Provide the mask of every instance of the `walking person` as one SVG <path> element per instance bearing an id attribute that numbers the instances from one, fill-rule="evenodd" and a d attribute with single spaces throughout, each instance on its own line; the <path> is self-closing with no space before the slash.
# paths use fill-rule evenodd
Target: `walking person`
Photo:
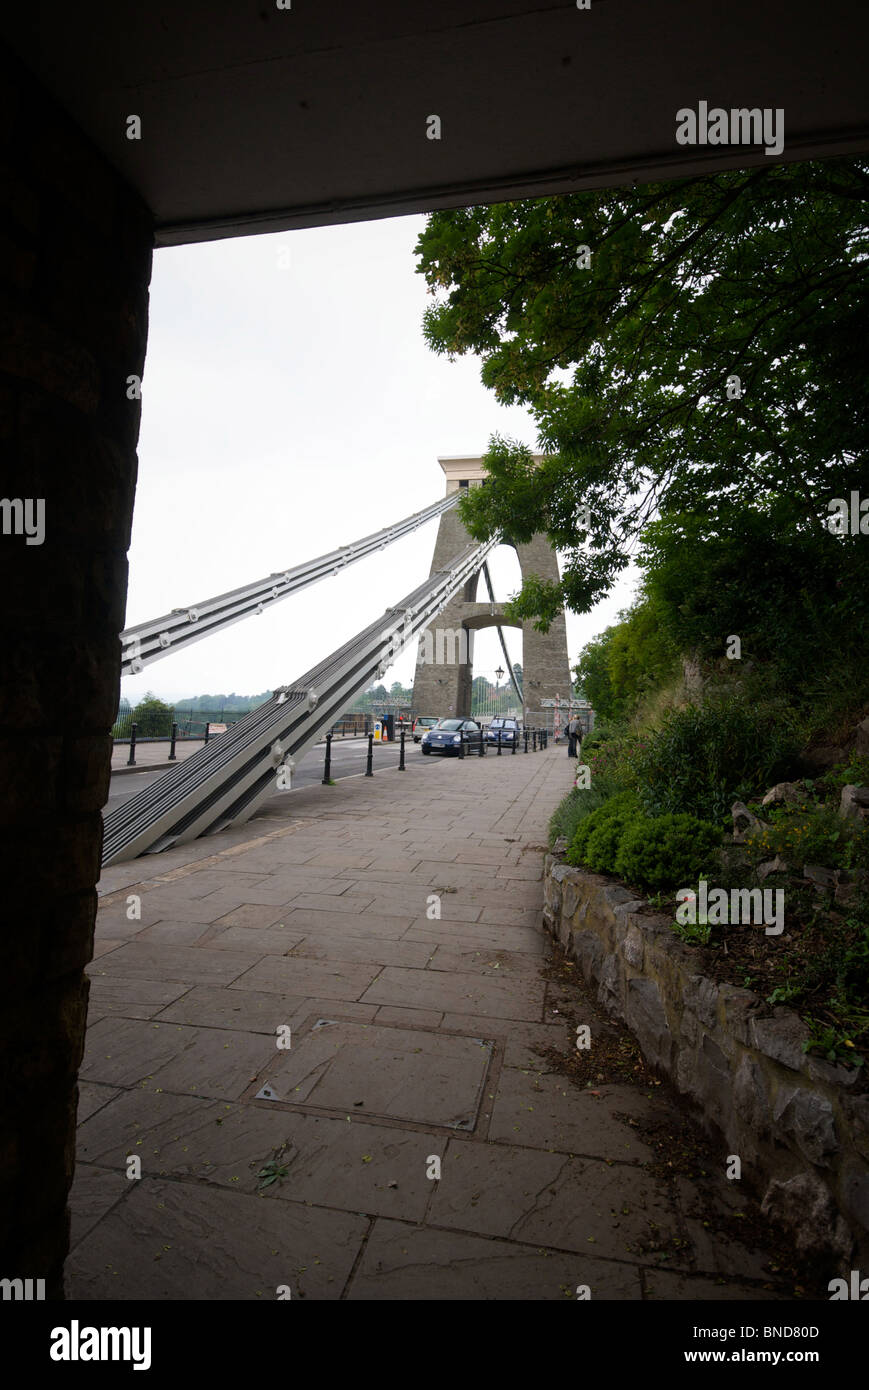
<path id="1" fill-rule="evenodd" d="M 570 719 L 568 726 L 568 757 L 575 758 L 578 756 L 578 750 L 581 744 L 581 740 L 582 734 L 580 721 L 575 716 Z"/>

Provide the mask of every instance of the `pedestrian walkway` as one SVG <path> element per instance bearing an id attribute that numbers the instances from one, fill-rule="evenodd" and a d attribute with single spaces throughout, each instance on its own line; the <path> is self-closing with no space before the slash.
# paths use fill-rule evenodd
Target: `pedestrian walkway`
<path id="1" fill-rule="evenodd" d="M 175 764 L 169 761 L 170 740 L 157 740 L 152 742 L 137 741 L 135 752 L 135 763 L 133 767 L 129 767 L 130 744 L 126 743 L 115 744 L 112 753 L 111 769 L 113 774 L 120 772 L 133 772 L 139 769 L 152 769 L 157 766 L 169 768 Z M 204 739 L 185 739 L 176 741 L 176 761 L 182 761 L 204 745 Z"/>
<path id="2" fill-rule="evenodd" d="M 410 755 L 407 768 L 277 795 L 245 827 L 104 871 L 91 976 L 89 1029 L 80 1086 L 78 1165 L 72 1197 L 72 1252 L 67 1265 L 67 1297 L 89 1299 L 274 1299 L 282 1287 L 295 1299 L 565 1299 L 586 1285 L 593 1299 L 772 1297 L 758 1253 L 709 1239 L 673 1187 L 655 1175 L 644 1128 L 676 1113 L 661 1093 L 622 1083 L 583 1089 L 553 1057 L 572 1054 L 563 983 L 553 981 L 541 926 L 542 864 L 549 815 L 570 786 L 573 768 L 561 746 L 544 752 L 449 761 Z"/>

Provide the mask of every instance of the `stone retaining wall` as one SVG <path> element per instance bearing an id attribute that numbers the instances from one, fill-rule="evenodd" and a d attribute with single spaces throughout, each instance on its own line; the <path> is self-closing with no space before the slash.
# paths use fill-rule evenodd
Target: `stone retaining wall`
<path id="1" fill-rule="evenodd" d="M 681 943 L 672 931 L 669 918 L 655 913 L 620 883 L 574 868 L 547 854 L 544 878 L 544 924 L 581 967 L 604 1009 L 625 1022 L 641 1044 L 646 1059 L 698 1108 L 706 1128 L 723 1138 L 722 1165 L 730 1153 L 741 1157 L 742 1179 L 762 1200 L 763 1210 L 789 1230 L 798 1249 L 831 1259 L 840 1271 L 869 1266 L 869 1094 L 852 1094 L 858 1072 L 808 1056 L 801 1050 L 809 1031 L 793 1010 L 770 1006 L 753 991 L 719 983 L 697 972 L 698 953 Z"/>

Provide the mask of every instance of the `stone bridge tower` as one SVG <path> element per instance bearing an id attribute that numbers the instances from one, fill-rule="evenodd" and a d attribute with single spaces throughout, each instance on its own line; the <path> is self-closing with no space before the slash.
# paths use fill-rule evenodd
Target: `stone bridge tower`
<path id="1" fill-rule="evenodd" d="M 474 633 L 481 628 L 506 624 L 501 603 L 476 602 L 477 574 L 453 598 L 419 640 L 412 702 L 417 713 L 442 716 L 468 716 L 471 711 Z M 540 701 L 558 696 L 565 702 L 571 697 L 572 683 L 568 657 L 564 612 L 555 618 L 547 634 L 535 630 L 531 621 L 522 623 L 524 719 L 534 727 L 552 721 L 552 708 L 544 708 Z M 430 573 L 441 569 L 472 542 L 455 507 L 441 516 Z M 559 581 L 557 558 L 546 536 L 536 535 L 529 544 L 515 546 L 523 579 L 534 573 L 543 580 Z M 438 460 L 445 474 L 447 495 L 482 483 L 487 476 L 480 457 L 445 457 Z"/>

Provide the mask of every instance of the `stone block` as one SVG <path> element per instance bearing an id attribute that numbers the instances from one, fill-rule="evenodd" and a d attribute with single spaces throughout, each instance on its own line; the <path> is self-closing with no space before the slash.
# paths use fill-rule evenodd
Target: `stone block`
<path id="1" fill-rule="evenodd" d="M 626 931 L 623 943 L 623 951 L 624 957 L 628 964 L 638 970 L 642 969 L 643 959 L 643 941 L 642 934 L 636 926 L 630 925 Z"/>
<path id="2" fill-rule="evenodd" d="M 672 1046 L 672 1039 L 666 1014 L 657 985 L 652 980 L 635 978 L 628 981 L 625 1005 L 625 1014 L 628 1025 L 637 1037 L 645 1055 L 653 1065 L 665 1066 L 669 1063 Z"/>
<path id="3" fill-rule="evenodd" d="M 797 1250 L 801 1252 L 828 1250 L 837 1257 L 847 1257 L 851 1251 L 853 1240 L 843 1219 L 837 1211 L 832 1196 L 825 1184 L 817 1175 L 803 1171 L 786 1178 L 774 1177 L 766 1189 L 761 1206 L 762 1212 L 785 1225 L 793 1235 Z"/>
<path id="4" fill-rule="evenodd" d="M 743 1053 L 734 1073 L 733 1082 L 733 1108 L 741 1126 L 761 1136 L 766 1136 L 769 1128 L 769 1098 L 763 1071 L 759 1064 L 748 1053 Z"/>
<path id="5" fill-rule="evenodd" d="M 687 977 L 683 986 L 683 998 L 684 1006 L 694 1012 L 700 1021 L 709 1029 L 716 1026 L 719 994 L 718 986 L 706 976 L 694 974 Z"/>
<path id="6" fill-rule="evenodd" d="M 778 1008 L 773 1011 L 772 1017 L 750 1020 L 751 1043 L 756 1049 L 794 1071 L 800 1072 L 804 1067 L 805 1055 L 802 1049 L 804 1043 L 809 1037 L 809 1029 L 792 1010 Z"/>
<path id="7" fill-rule="evenodd" d="M 773 1118 L 781 1133 L 791 1137 L 799 1149 L 811 1163 L 824 1167 L 830 1166 L 832 1158 L 838 1151 L 836 1128 L 831 1103 L 816 1092 L 802 1087 L 780 1087 L 775 1096 L 772 1109 Z"/>

